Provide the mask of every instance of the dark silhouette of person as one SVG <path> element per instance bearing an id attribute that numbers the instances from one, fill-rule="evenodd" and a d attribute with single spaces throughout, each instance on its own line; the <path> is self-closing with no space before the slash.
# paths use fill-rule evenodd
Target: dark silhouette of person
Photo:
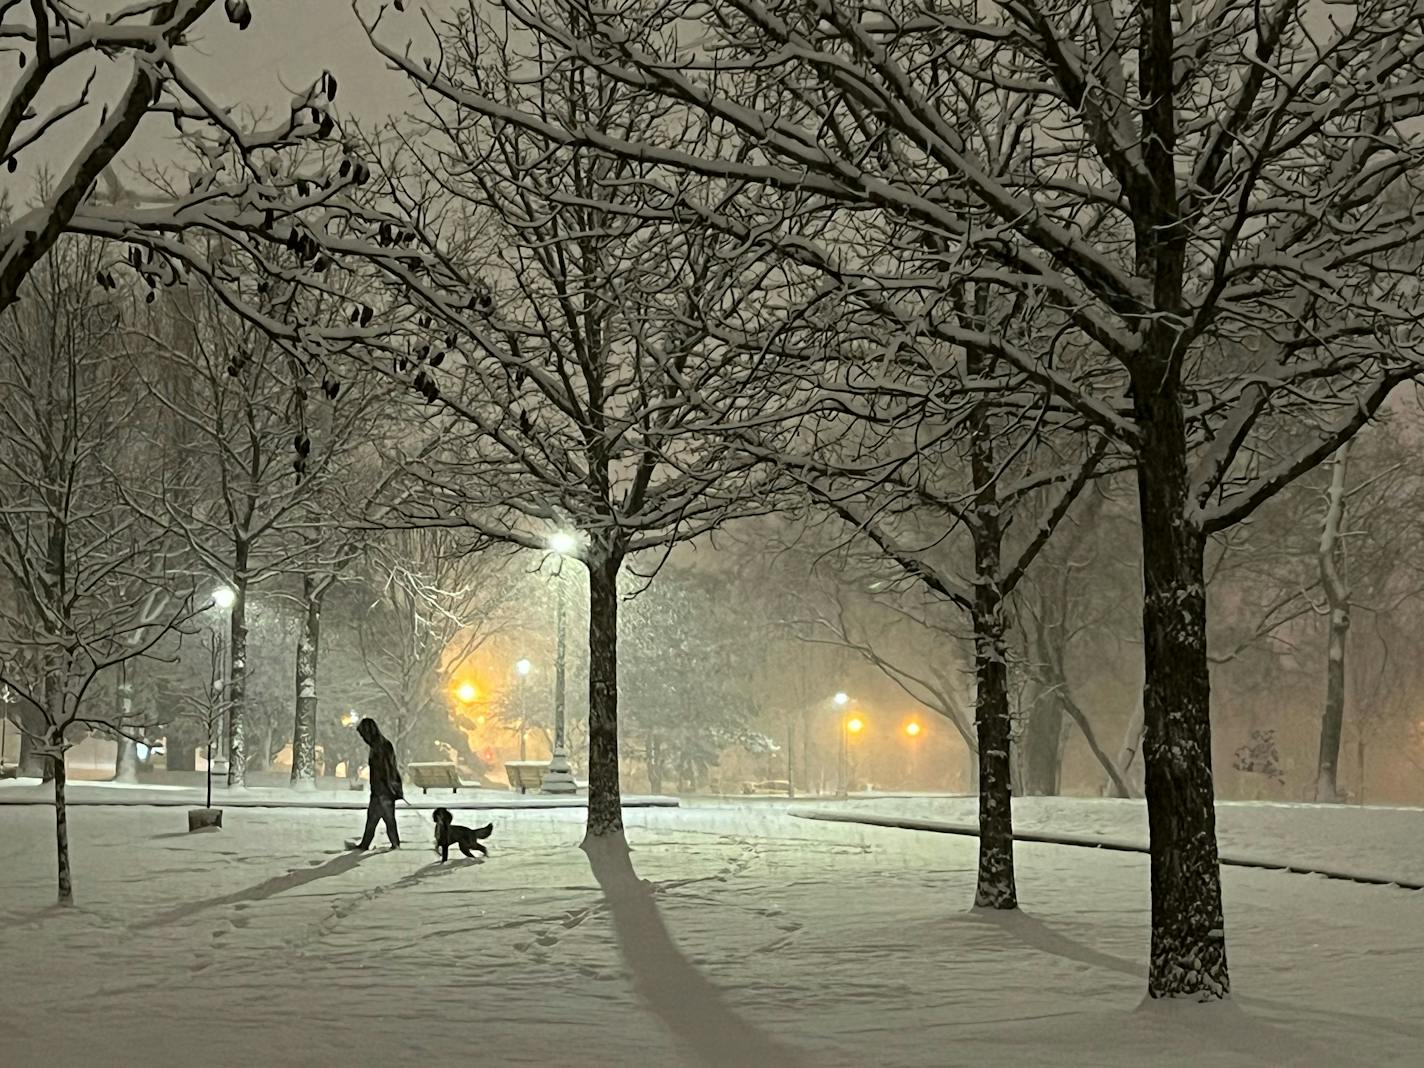
<path id="1" fill-rule="evenodd" d="M 364 834 L 356 848 L 363 851 L 370 848 L 378 822 L 383 822 L 392 848 L 399 848 L 400 842 L 395 813 L 396 801 L 403 798 L 403 787 L 392 743 L 384 737 L 373 719 L 364 717 L 357 725 L 357 732 L 369 747 L 369 781 L 370 793 Z"/>

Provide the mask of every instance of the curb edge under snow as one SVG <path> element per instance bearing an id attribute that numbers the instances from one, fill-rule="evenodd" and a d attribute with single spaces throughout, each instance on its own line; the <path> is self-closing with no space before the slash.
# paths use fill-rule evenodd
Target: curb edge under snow
<path id="1" fill-rule="evenodd" d="M 1282 871 L 1294 874 L 1311 875 L 1368 885 L 1392 886 L 1413 891 L 1424 890 L 1424 883 L 1394 877 L 1221 853 L 1218 860 L 1226 866 Z M 804 810 L 788 809 L 788 814 L 796 818 L 847 823 L 975 837 L 979 836 L 977 827 L 967 824 L 907 817 L 877 815 L 872 813 L 850 813 L 825 810 Z M 1015 831 L 1014 840 L 1018 841 L 1125 852 L 1147 855 L 1151 852 L 1145 843 L 1116 839 L 1031 831 Z"/>

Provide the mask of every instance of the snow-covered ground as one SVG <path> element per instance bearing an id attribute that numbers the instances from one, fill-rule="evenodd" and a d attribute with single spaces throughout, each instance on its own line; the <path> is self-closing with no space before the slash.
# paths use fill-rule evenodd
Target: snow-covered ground
<path id="1" fill-rule="evenodd" d="M 1022 915 L 971 912 L 976 843 L 971 838 L 791 819 L 780 802 L 629 810 L 634 865 L 653 893 L 620 882 L 579 852 L 580 811 L 525 809 L 497 814 L 490 859 L 436 864 L 420 814 L 401 811 L 406 850 L 344 854 L 341 841 L 360 829 L 356 812 L 246 808 L 229 811 L 224 831 L 189 836 L 179 808 L 87 807 L 73 812 L 77 909 L 53 909 L 52 811 L 34 805 L 0 809 L 0 1063 L 19 1068 L 80 1066 L 495 1064 L 714 1068 L 981 1066 L 1418 1066 L 1424 1043 L 1424 894 L 1265 871 L 1229 869 L 1224 873 L 1235 998 L 1229 1005 L 1141 1004 L 1147 937 L 1147 860 L 1135 855 L 1026 843 L 1017 850 Z M 1419 869 L 1424 813 L 1223 805 L 1223 844 L 1260 855 L 1303 846 L 1363 868 L 1389 861 Z M 1019 824 L 1121 836 L 1133 831 L 1134 805 L 1095 801 L 1024 802 Z M 847 807 L 960 819 L 962 800 L 884 798 Z"/>

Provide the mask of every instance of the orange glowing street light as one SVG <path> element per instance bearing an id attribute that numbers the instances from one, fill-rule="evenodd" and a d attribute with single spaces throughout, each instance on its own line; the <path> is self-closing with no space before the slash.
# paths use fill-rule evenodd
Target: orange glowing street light
<path id="1" fill-rule="evenodd" d="M 851 735 L 860 733 L 865 727 L 864 721 L 856 715 L 842 721 L 842 729 L 839 733 L 840 744 L 839 749 L 838 772 L 839 781 L 838 796 L 842 798 L 848 797 L 849 789 L 849 740 Z M 836 698 L 837 703 L 842 695 L 838 694 Z"/>
<path id="2" fill-rule="evenodd" d="M 921 733 L 922 729 L 921 725 L 917 722 L 911 721 L 904 728 L 907 735 L 913 738 L 917 736 Z"/>
<path id="3" fill-rule="evenodd" d="M 455 691 L 455 695 L 460 702 L 464 704 L 469 704 L 475 701 L 478 695 L 476 687 L 471 682 L 463 682 L 458 685 Z"/>

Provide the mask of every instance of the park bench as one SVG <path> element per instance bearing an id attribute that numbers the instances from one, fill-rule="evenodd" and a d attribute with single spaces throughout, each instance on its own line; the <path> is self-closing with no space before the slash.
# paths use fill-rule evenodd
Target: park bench
<path id="1" fill-rule="evenodd" d="M 510 761 L 505 763 L 505 769 L 511 788 L 516 789 L 522 794 L 531 788 L 537 790 L 542 786 L 544 772 L 549 766 L 549 761 Z"/>
<path id="2" fill-rule="evenodd" d="M 407 765 L 407 771 L 410 783 L 427 793 L 430 788 L 449 789 L 454 793 L 463 785 L 469 785 L 461 781 L 456 764 L 449 762 L 417 762 Z"/>

